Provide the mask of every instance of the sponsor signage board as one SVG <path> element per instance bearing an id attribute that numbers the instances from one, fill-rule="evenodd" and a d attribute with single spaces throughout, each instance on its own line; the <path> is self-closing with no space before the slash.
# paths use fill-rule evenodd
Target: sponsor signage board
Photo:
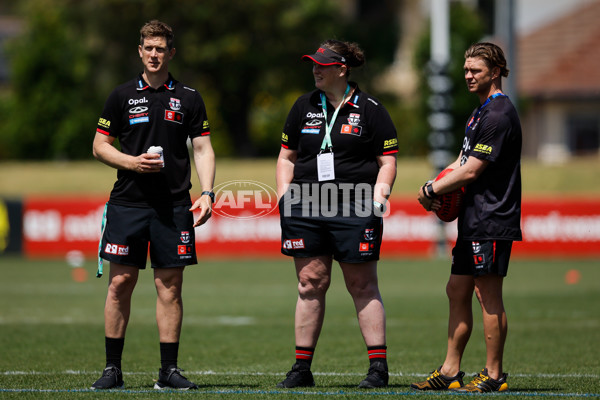
<path id="1" fill-rule="evenodd" d="M 600 257 L 600 199 L 543 198 L 545 199 L 523 199 L 522 216 L 523 242 L 514 242 L 513 256 L 546 258 L 557 257 Z M 22 228 L 22 252 L 29 257 L 64 257 L 69 251 L 78 250 L 91 259 L 97 255 L 103 210 L 106 198 L 28 198 L 23 201 Z M 196 228 L 196 241 L 198 257 L 281 257 L 279 214 L 275 197 L 257 199 L 256 193 L 248 193 L 253 202 L 245 199 L 240 207 L 232 207 L 233 196 L 228 199 L 226 212 L 214 209 L 212 218 L 203 226 Z M 456 222 L 441 224 L 434 214 L 425 212 L 414 198 L 395 198 L 388 205 L 389 211 L 384 218 L 384 228 L 381 258 L 428 257 L 436 255 L 437 247 L 440 240 L 452 245 L 456 238 Z M 274 209 L 269 212 L 265 207 L 269 204 Z"/>

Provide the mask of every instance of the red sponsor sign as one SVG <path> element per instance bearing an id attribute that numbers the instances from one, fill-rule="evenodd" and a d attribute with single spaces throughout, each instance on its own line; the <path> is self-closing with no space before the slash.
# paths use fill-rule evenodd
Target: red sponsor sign
<path id="1" fill-rule="evenodd" d="M 23 251 L 26 256 L 45 257 L 64 257 L 69 251 L 78 250 L 82 252 L 87 256 L 97 256 L 101 229 L 101 223 L 106 199 L 75 197 L 73 198 L 28 198 L 24 200 L 23 213 Z"/>
<path id="2" fill-rule="evenodd" d="M 529 199 L 522 204 L 522 218 L 523 242 L 516 243 L 513 247 L 513 254 L 517 255 L 543 257 L 551 258 L 557 256 L 590 257 L 600 256 L 600 199 L 574 199 L 557 197 L 551 198 Z"/>
<path id="3" fill-rule="evenodd" d="M 514 242 L 513 256 L 540 257 L 600 257 L 600 199 L 589 199 L 546 198 L 542 199 L 524 199 L 523 204 L 522 225 L 524 242 Z M 27 257 L 64 257 L 70 250 L 79 250 L 90 258 L 97 255 L 105 198 L 29 198 L 24 201 L 23 214 L 23 250 Z M 240 207 L 231 207 L 233 196 L 227 204 L 227 213 L 220 213 L 215 210 L 211 219 L 204 225 L 195 229 L 197 253 L 201 257 L 238 257 L 243 258 L 280 257 L 281 244 L 279 215 L 278 211 L 265 212 L 265 203 L 275 207 L 275 199 L 255 201 L 238 201 Z M 439 240 L 453 244 L 456 237 L 456 221 L 449 223 L 441 223 L 434 214 L 425 212 L 415 199 L 395 198 L 388 205 L 389 212 L 384 218 L 384 228 L 381 258 L 426 257 L 435 255 Z M 302 248 L 305 243 L 299 238 L 289 244 L 290 248 Z M 177 251 L 187 251 L 182 245 Z"/>

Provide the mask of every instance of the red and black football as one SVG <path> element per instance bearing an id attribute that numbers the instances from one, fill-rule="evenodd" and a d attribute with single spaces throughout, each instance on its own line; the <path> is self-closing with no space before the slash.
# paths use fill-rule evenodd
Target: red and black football
<path id="1" fill-rule="evenodd" d="M 439 219 L 445 222 L 450 222 L 454 220 L 458 217 L 462 203 L 463 199 L 464 192 L 464 188 L 460 188 L 452 192 L 440 195 L 438 198 L 441 203 L 441 207 L 435 213 Z M 447 168 L 441 172 L 436 178 L 436 181 L 440 179 L 447 174 L 453 169 Z"/>

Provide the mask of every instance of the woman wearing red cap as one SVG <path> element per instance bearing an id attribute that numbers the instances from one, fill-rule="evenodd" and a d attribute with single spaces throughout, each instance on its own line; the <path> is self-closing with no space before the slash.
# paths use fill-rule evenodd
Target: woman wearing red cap
<path id="1" fill-rule="evenodd" d="M 314 380 L 310 369 L 313 356 L 324 319 L 326 293 L 330 283 L 333 260 L 339 262 L 347 289 L 354 301 L 360 329 L 367 348 L 370 364 L 366 378 L 359 383 L 360 388 L 385 387 L 388 383 L 388 370 L 386 356 L 385 313 L 378 285 L 377 270 L 382 234 L 382 217 L 396 174 L 397 134 L 389 114 L 377 99 L 359 89 L 357 84 L 348 80 L 352 68 L 361 66 L 365 60 L 363 52 L 356 44 L 334 40 L 326 40 L 313 55 L 304 55 L 303 59 L 312 61 L 316 90 L 299 97 L 288 115 L 283 132 L 277 167 L 277 183 L 282 233 L 282 253 L 293 257 L 298 281 L 298 297 L 295 315 L 296 361 L 285 379 L 277 385 L 285 388 L 314 386 Z"/>

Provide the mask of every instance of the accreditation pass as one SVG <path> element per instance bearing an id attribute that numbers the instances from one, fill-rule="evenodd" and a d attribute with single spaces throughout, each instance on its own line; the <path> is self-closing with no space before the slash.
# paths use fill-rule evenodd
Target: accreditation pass
<path id="1" fill-rule="evenodd" d="M 326 153 L 321 153 L 317 155 L 318 179 L 320 181 L 335 180 L 334 163 L 333 152 L 328 152 Z"/>

